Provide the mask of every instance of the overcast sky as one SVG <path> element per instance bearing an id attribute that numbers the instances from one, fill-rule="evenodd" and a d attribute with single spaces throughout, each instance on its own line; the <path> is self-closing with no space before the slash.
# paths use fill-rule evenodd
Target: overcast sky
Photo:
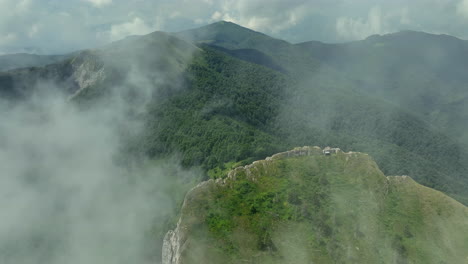
<path id="1" fill-rule="evenodd" d="M 340 42 L 361 39 L 373 34 L 382 34 L 407 29 L 452 35 L 468 40 L 468 0 L 0 0 L 0 53 L 8 53 L 25 51 L 44 53 L 60 53 L 90 47 L 95 47 L 134 34 L 145 34 L 156 30 L 169 31 L 178 31 L 203 25 L 220 20 L 231 21 L 264 33 L 293 42 L 299 42 L 309 40 L 318 40 L 326 42 Z"/>

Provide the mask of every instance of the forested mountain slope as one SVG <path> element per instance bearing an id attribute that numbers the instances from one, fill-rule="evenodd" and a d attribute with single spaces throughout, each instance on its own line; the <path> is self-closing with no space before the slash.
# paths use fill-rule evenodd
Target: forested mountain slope
<path id="1" fill-rule="evenodd" d="M 468 80 L 468 42 L 448 35 L 436 35 L 411 31 L 403 31 L 397 33 L 371 36 L 364 40 L 350 43 L 331 45 L 314 42 L 308 42 L 295 45 L 301 50 L 340 71 L 347 75 L 359 90 L 385 99 L 411 111 L 438 127 L 443 132 L 459 139 L 461 143 L 466 144 L 467 140 L 468 111 L 465 103 L 468 97 L 468 91 L 466 87 Z"/>
<path id="2" fill-rule="evenodd" d="M 124 152 L 128 160 L 140 157 L 161 158 L 171 155 L 178 155 L 185 167 L 200 166 L 212 177 L 217 177 L 237 163 L 246 164 L 285 149 L 300 145 L 334 145 L 346 150 L 364 151 L 371 154 L 386 175 L 409 175 L 420 183 L 444 191 L 464 203 L 468 202 L 465 190 L 468 183 L 467 150 L 457 137 L 438 126 L 438 122 L 383 94 L 376 87 L 374 92 L 368 92 L 373 86 L 363 86 L 351 71 L 352 65 L 336 63 L 329 58 L 327 51 L 337 46 L 314 42 L 313 48 L 308 44 L 294 45 L 227 22 L 220 22 L 205 27 L 175 34 L 158 32 L 143 36 L 134 36 L 94 50 L 83 51 L 63 61 L 43 67 L 26 68 L 0 73 L 0 95 L 4 98 L 26 98 L 47 84 L 54 84 L 76 104 L 86 109 L 96 104 L 113 104 L 114 97 L 108 94 L 118 93 L 120 98 L 129 102 L 136 109 L 128 109 L 128 115 L 144 123 L 143 132 L 129 139 Z M 400 90 L 413 90 L 402 78 Z M 422 85 L 414 88 L 414 94 L 421 94 Z M 425 40 L 437 44 L 438 36 Z M 461 76 L 457 83 L 464 83 Z M 459 115 L 460 124 L 465 120 Z M 363 42 L 373 41 L 374 37 Z"/>

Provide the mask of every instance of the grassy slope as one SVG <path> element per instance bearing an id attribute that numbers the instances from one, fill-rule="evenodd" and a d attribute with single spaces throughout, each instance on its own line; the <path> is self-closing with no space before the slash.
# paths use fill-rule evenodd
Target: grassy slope
<path id="1" fill-rule="evenodd" d="M 211 181 L 193 190 L 187 197 L 182 213 L 182 225 L 187 236 L 183 257 L 184 263 L 403 263 L 466 263 L 468 255 L 466 251 L 468 244 L 468 209 L 457 202 L 441 193 L 417 184 L 409 178 L 399 177 L 385 177 L 371 158 L 364 154 L 357 153 L 349 154 L 340 153 L 332 156 L 317 155 L 296 157 L 257 162 L 248 168 L 237 168 L 224 183 Z"/>

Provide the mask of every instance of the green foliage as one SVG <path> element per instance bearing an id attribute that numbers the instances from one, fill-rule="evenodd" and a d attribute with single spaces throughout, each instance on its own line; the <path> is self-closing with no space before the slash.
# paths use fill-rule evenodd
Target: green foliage
<path id="1" fill-rule="evenodd" d="M 145 152 L 152 156 L 164 155 L 175 152 L 181 153 L 183 166 L 201 165 L 207 170 L 212 169 L 232 161 L 239 161 L 251 158 L 259 159 L 278 151 L 282 146 L 279 139 L 263 131 L 278 110 L 277 105 L 284 87 L 287 83 L 286 77 L 271 70 L 246 63 L 223 56 L 207 47 L 202 56 L 196 58 L 186 74 L 190 86 L 181 93 L 173 96 L 163 103 L 153 104 L 148 115 L 148 126 L 145 131 L 141 145 Z"/>
<path id="2" fill-rule="evenodd" d="M 132 70 L 137 69 L 152 97 L 148 112 L 142 114 L 128 113 L 132 117 L 146 122 L 142 134 L 130 139 L 125 151 L 132 158 L 139 159 L 141 155 L 156 158 L 179 155 L 185 167 L 202 166 L 205 171 L 210 171 L 210 177 L 221 177 L 225 172 L 224 163 L 258 160 L 279 151 L 301 145 L 335 146 L 343 149 L 371 153 L 385 173 L 391 175 L 407 174 L 423 184 L 446 192 L 464 203 L 468 203 L 466 191 L 468 170 L 467 123 L 466 62 L 460 54 L 468 50 L 466 44 L 454 38 L 411 32 L 372 38 L 359 42 L 336 45 L 313 42 L 294 45 L 227 22 L 220 22 L 205 27 L 176 34 L 157 32 L 145 36 L 128 38 L 111 44 L 101 49 L 73 54 L 67 60 L 43 67 L 16 70 L 0 74 L 0 96 L 8 98 L 27 97 L 41 80 L 48 80 L 74 94 L 77 88 L 73 77 L 79 65 L 88 65 L 90 71 L 104 69 L 106 78 L 80 91 L 72 99 L 84 110 L 96 104 L 113 106 L 115 97 L 108 94 L 121 92 L 118 97 L 137 109 L 141 106 L 135 95 L 141 84 L 135 84 Z M 434 50 L 448 52 L 432 54 Z"/>
<path id="3" fill-rule="evenodd" d="M 213 263 L 211 250 L 218 249 L 224 257 L 216 260 L 226 263 L 238 263 L 239 258 L 248 263 L 442 263 L 463 263 L 466 259 L 468 224 L 465 220 L 468 215 L 467 208 L 437 191 L 421 186 L 409 178 L 399 177 L 386 178 L 368 155 L 339 153 L 331 156 L 319 155 L 289 158 L 271 161 L 262 161 L 246 169 L 235 169 L 233 178 L 228 178 L 224 184 L 208 183 L 188 195 L 181 222 L 187 227 L 185 235 L 204 252 L 203 263 Z M 192 247 L 185 248 L 184 256 L 192 256 Z M 189 223 L 199 223 L 194 227 Z"/>

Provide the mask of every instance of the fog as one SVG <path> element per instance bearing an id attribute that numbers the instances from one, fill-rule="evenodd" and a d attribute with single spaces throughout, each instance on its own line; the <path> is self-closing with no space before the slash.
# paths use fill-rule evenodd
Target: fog
<path id="1" fill-rule="evenodd" d="M 170 226 L 170 219 L 176 215 L 185 192 L 201 174 L 196 169 L 185 170 L 180 167 L 178 159 L 169 157 L 163 161 L 146 160 L 140 157 L 136 159 L 126 152 L 128 141 L 139 135 L 144 121 L 139 117 L 145 110 L 149 102 L 157 102 L 156 94 L 158 87 L 163 85 L 167 78 L 153 69 L 151 77 L 138 68 L 138 51 L 134 51 L 135 58 L 127 55 L 124 69 L 130 69 L 102 100 L 97 100 L 90 105 L 83 106 L 67 93 L 67 88 L 47 79 L 37 82 L 30 97 L 19 102 L 0 101 L 0 196 L 0 263 L 52 263 L 159 263 L 163 234 Z M 114 70 L 124 67 L 119 62 L 106 60 L 104 67 L 108 78 Z"/>

